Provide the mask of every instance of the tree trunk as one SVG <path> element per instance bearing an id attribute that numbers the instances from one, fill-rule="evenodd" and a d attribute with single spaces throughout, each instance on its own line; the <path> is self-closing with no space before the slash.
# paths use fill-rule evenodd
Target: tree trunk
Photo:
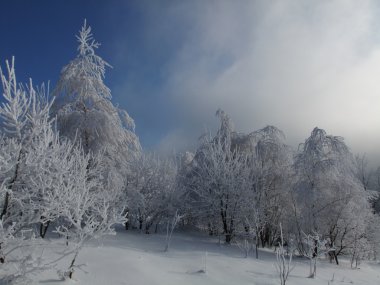
<path id="1" fill-rule="evenodd" d="M 15 170 L 14 175 L 12 179 L 9 183 L 7 187 L 7 189 L 13 190 L 13 187 L 18 177 L 20 163 L 22 154 L 22 150 L 20 150 L 18 155 L 17 162 L 15 166 Z M 1 212 L 0 216 L 0 220 L 4 219 L 3 218 L 3 216 L 5 216 L 8 210 L 9 205 L 10 195 L 8 191 L 7 190 L 6 194 L 2 212 Z"/>
<path id="2" fill-rule="evenodd" d="M 71 263 L 69 267 L 69 278 L 72 279 L 74 272 L 74 267 L 76 259 L 78 255 L 79 251 L 77 251 L 74 256 L 74 258 L 73 258 Z"/>
<path id="3" fill-rule="evenodd" d="M 41 223 L 40 228 L 40 234 L 41 238 L 44 238 L 47 232 L 48 228 L 50 224 L 50 221 L 45 222 L 47 223 Z"/>
<path id="4" fill-rule="evenodd" d="M 145 227 L 145 234 L 150 234 L 150 225 L 146 224 Z"/>
<path id="5" fill-rule="evenodd" d="M 214 234 L 213 226 L 212 228 L 210 221 L 208 224 L 208 232 L 209 236 L 213 236 Z"/>
<path id="6" fill-rule="evenodd" d="M 7 212 L 8 207 L 9 203 L 10 196 L 9 192 L 6 192 L 5 198 L 4 202 L 3 209 L 0 215 L 0 219 L 1 221 L 3 217 Z"/>
<path id="7" fill-rule="evenodd" d="M 159 223 L 156 223 L 155 228 L 155 233 L 157 234 L 158 233 Z"/>
<path id="8" fill-rule="evenodd" d="M 315 258 L 318 256 L 318 241 L 316 240 L 314 240 L 314 247 L 312 255 L 314 259 Z"/>
<path id="9" fill-rule="evenodd" d="M 232 237 L 231 233 L 226 233 L 225 236 L 225 242 L 228 244 L 230 244 L 232 239 Z"/>
<path id="10" fill-rule="evenodd" d="M 1 248 L 2 243 L 0 243 L 0 264 L 4 264 L 5 262 L 5 256 Z"/>
<path id="11" fill-rule="evenodd" d="M 130 225 L 128 220 L 127 222 L 126 220 L 125 225 L 125 230 L 129 230 Z"/>
<path id="12" fill-rule="evenodd" d="M 337 265 L 339 265 L 338 258 L 337 254 L 334 252 L 334 257 Z"/>
<path id="13" fill-rule="evenodd" d="M 255 251 L 256 259 L 257 259 L 259 258 L 258 253 L 259 239 L 258 233 L 257 235 L 256 233 L 255 244 Z"/>

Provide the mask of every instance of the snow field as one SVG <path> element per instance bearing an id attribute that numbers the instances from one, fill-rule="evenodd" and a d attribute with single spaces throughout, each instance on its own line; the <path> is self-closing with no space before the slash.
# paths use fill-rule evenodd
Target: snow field
<path id="1" fill-rule="evenodd" d="M 53 270 L 48 271 L 36 277 L 35 284 L 55 285 L 59 284 L 108 285 L 138 285 L 142 284 L 185 285 L 195 284 L 204 285 L 223 284 L 278 285 L 279 281 L 275 267 L 275 255 L 272 249 L 260 249 L 258 261 L 255 259 L 252 251 L 247 259 L 244 255 L 236 246 L 219 245 L 217 239 L 199 233 L 175 233 L 172 242 L 169 252 L 164 252 L 165 242 L 165 235 L 157 234 L 147 235 L 136 232 L 119 232 L 116 236 L 105 237 L 101 242 L 92 242 L 87 244 L 80 253 L 78 259 L 78 264 L 86 264 L 74 273 L 74 280 L 60 281 Z M 380 284 L 380 268 L 378 264 L 372 263 L 363 263 L 359 269 L 354 270 L 350 269 L 349 261 L 341 257 L 341 265 L 330 264 L 327 260 L 319 260 L 317 270 L 317 277 L 313 279 L 307 278 L 309 270 L 309 265 L 306 259 L 294 257 L 295 268 L 290 274 L 287 284 L 302 285 L 353 284 L 373 285 Z M 206 261 L 206 272 L 203 273 Z M 51 254 L 48 249 L 46 254 Z"/>

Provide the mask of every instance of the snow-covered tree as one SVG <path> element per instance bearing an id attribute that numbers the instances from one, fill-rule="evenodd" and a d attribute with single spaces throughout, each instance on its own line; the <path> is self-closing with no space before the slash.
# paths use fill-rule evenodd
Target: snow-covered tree
<path id="1" fill-rule="evenodd" d="M 30 100 L 22 89 L 18 86 L 15 73 L 14 64 L 14 57 L 10 65 L 8 61 L 6 61 L 8 77 L 3 72 L 0 68 L 0 74 L 2 83 L 3 95 L 5 101 L 0 108 L 0 114 L 2 121 L 2 126 L 3 134 L 6 133 L 9 142 L 11 137 L 15 140 L 12 142 L 18 145 L 15 147 L 16 153 L 14 156 L 13 167 L 6 172 L 6 176 L 2 179 L 6 184 L 4 194 L 2 198 L 0 219 L 3 219 L 9 210 L 12 190 L 15 188 L 15 183 L 18 179 L 19 169 L 23 158 L 24 152 L 23 146 L 27 138 L 24 130 L 27 124 L 27 114 L 30 104 Z"/>
<path id="2" fill-rule="evenodd" d="M 178 210 L 177 209 L 172 218 L 172 219 L 167 221 L 166 230 L 166 242 L 164 251 L 166 252 L 169 251 L 170 246 L 173 232 L 177 225 L 183 217 L 178 212 Z"/>
<path id="3" fill-rule="evenodd" d="M 368 167 L 368 160 L 366 156 L 367 155 L 357 155 L 355 156 L 355 160 L 356 174 L 358 179 L 361 183 L 364 189 L 365 190 L 369 190 L 371 181 L 371 176 L 372 178 L 373 173 Z"/>
<path id="4" fill-rule="evenodd" d="M 62 180 L 59 188 L 46 198 L 47 202 L 51 205 L 60 220 L 58 225 L 54 231 L 66 239 L 70 250 L 73 254 L 67 273 L 68 277 L 72 278 L 76 266 L 75 262 L 80 250 L 85 242 L 94 238 L 99 238 L 105 235 L 111 234 L 115 234 L 113 226 L 117 223 L 123 223 L 125 219 L 123 210 L 113 206 L 118 194 L 112 195 L 103 191 L 104 185 L 102 179 L 102 174 L 103 170 L 101 165 L 103 157 L 99 154 L 96 155 L 86 154 L 80 148 L 74 148 L 71 152 L 70 156 L 64 163 L 65 176 L 70 177 L 70 179 Z M 91 166 L 89 166 L 91 160 Z"/>
<path id="5" fill-rule="evenodd" d="M 236 229 L 242 226 L 244 220 L 241 214 L 245 207 L 244 203 L 248 202 L 245 193 L 248 189 L 248 181 L 247 177 L 249 173 L 247 159 L 247 155 L 234 151 L 224 150 L 229 147 L 220 140 L 205 141 L 202 150 L 198 155 L 202 155 L 202 159 L 197 159 L 191 191 L 195 197 L 195 202 L 199 208 L 199 213 L 205 216 L 211 224 L 224 234 L 226 243 L 230 243 L 236 233 Z"/>
<path id="6" fill-rule="evenodd" d="M 275 240 L 278 236 L 278 225 L 282 219 L 285 225 L 286 216 L 285 209 L 289 207 L 289 189 L 291 174 L 291 170 L 292 160 L 290 148 L 285 143 L 285 136 L 280 130 L 272 126 L 268 126 L 260 130 L 254 132 L 249 135 L 251 143 L 250 160 L 250 165 L 252 188 L 252 201 L 251 206 L 247 215 L 250 226 L 254 227 L 256 234 L 256 246 L 258 246 L 260 237 L 262 246 L 268 245 L 272 246 Z"/>
<path id="7" fill-rule="evenodd" d="M 315 232 L 307 234 L 303 233 L 303 240 L 305 247 L 305 253 L 304 251 L 305 256 L 309 259 L 309 278 L 314 278 L 316 277 L 317 269 L 317 262 L 319 257 L 328 252 L 327 241 L 321 238 L 320 234 L 319 234 Z"/>
<path id="8" fill-rule="evenodd" d="M 1 212 L 0 219 L 0 262 L 5 264 L 1 268 L 1 274 L 5 279 L 10 278 L 25 283 L 27 279 L 27 274 L 44 269 L 40 258 L 33 253 L 33 249 L 39 241 L 35 231 L 36 225 L 43 224 L 43 213 L 45 208 L 41 201 L 46 197 L 33 186 L 33 179 L 36 174 L 43 172 L 49 177 L 59 168 L 60 161 L 50 161 L 50 165 L 55 164 L 55 168 L 43 164 L 42 161 L 46 161 L 51 157 L 55 157 L 62 148 L 57 135 L 52 128 L 52 121 L 49 117 L 49 112 L 52 102 L 47 99 L 46 91 L 43 86 L 37 89 L 33 87 L 32 82 L 26 87 L 17 83 L 13 58 L 11 63 L 7 62 L 7 74 L 0 70 L 0 75 L 2 83 L 4 101 L 0 108 L 1 123 L 2 123 L 0 143 L 0 186 L 0 208 Z"/>
<path id="9" fill-rule="evenodd" d="M 293 253 L 291 252 L 287 258 L 287 251 L 285 247 L 284 237 L 281 224 L 280 225 L 280 237 L 279 246 L 276 252 L 276 262 L 275 264 L 276 268 L 280 281 L 280 285 L 285 285 L 290 273 L 294 268 L 294 266 L 292 266 L 292 259 Z"/>
<path id="10" fill-rule="evenodd" d="M 60 137 L 53 127 L 54 120 L 50 119 L 49 114 L 52 101 L 48 101 L 45 88 L 34 89 L 32 83 L 27 87 L 17 84 L 13 60 L 11 64 L 7 63 L 7 77 L 0 69 L 0 76 L 2 81 L 4 102 L 0 108 L 0 112 L 2 127 L 0 141 L 0 207 L 1 212 L 0 223 L 0 263 L 7 263 L 0 270 L 7 270 L 2 276 L 25 280 L 27 274 L 37 270 L 43 270 L 44 266 L 41 258 L 29 252 L 38 242 L 42 242 L 36 231 L 36 225 L 40 225 L 40 236 L 44 235 L 50 222 L 55 222 L 56 231 L 72 244 L 74 257 L 69 268 L 69 277 L 73 274 L 76 256 L 85 241 L 114 232 L 112 226 L 125 219 L 122 207 L 115 207 L 121 191 L 120 183 L 110 175 L 105 180 L 102 175 L 111 173 L 105 170 L 108 166 L 104 161 L 103 152 L 86 154 L 80 143 Z M 110 187 L 113 191 L 103 191 Z"/>
<path id="11" fill-rule="evenodd" d="M 275 127 L 269 126 L 248 135 L 236 132 L 228 115 L 223 110 L 218 110 L 216 114 L 220 121 L 220 127 L 215 137 L 205 136 L 191 163 L 184 172 L 186 178 L 182 180 L 188 190 L 188 198 L 198 208 L 206 199 L 205 207 L 208 211 L 208 226 L 212 232 L 216 229 L 228 234 L 229 223 L 234 230 L 234 234 L 245 236 L 249 233 L 255 237 L 257 247 L 259 243 L 272 245 L 276 237 L 277 226 L 281 218 L 285 219 L 284 210 L 288 205 L 288 198 L 289 180 L 291 173 L 292 156 L 289 147 L 285 144 L 283 133 Z M 223 221 L 231 218 L 222 218 L 222 223 L 218 222 L 219 213 L 224 213 L 220 208 L 221 203 L 229 210 L 225 213 L 233 217 L 232 223 Z M 194 211 L 199 214 L 203 211 Z M 221 230 L 220 224 L 224 225 Z M 234 197 L 239 197 L 237 201 Z"/>
<path id="12" fill-rule="evenodd" d="M 166 219 L 171 219 L 177 208 L 176 184 L 177 174 L 177 166 L 171 158 L 163 159 L 152 153 L 143 153 L 132 162 L 131 171 L 128 181 L 127 191 L 128 201 L 128 208 L 129 224 L 133 224 L 141 230 L 144 228 L 145 233 L 150 233 L 153 224 L 157 226 Z"/>
<path id="13" fill-rule="evenodd" d="M 1 174 L 2 183 L 4 184 L 4 192 L 1 196 L 0 205 L 1 212 L 0 217 L 3 221 L 3 225 L 15 223 L 20 230 L 23 227 L 39 221 L 39 213 L 32 208 L 32 202 L 37 196 L 30 182 L 33 174 L 41 170 L 38 166 L 30 162 L 31 156 L 38 156 L 38 160 L 44 159 L 45 154 L 52 146 L 57 137 L 52 130 L 52 122 L 49 117 L 49 112 L 52 102 L 47 100 L 46 90 L 42 87 L 36 90 L 34 88 L 31 81 L 28 87 L 24 87 L 17 83 L 13 59 L 11 64 L 7 63 L 7 76 L 0 70 L 3 89 L 4 102 L 0 108 L 0 115 L 2 119 L 3 146 L 3 150 L 14 150 L 9 154 L 12 158 L 12 167 Z"/>
<path id="14" fill-rule="evenodd" d="M 317 232 L 330 241 L 330 246 L 335 249 L 333 252 L 336 256 L 344 252 L 351 244 L 349 237 L 354 228 L 353 225 L 357 222 L 366 224 L 368 219 L 371 215 L 368 193 L 364 189 L 356 176 L 353 157 L 348 148 L 340 137 L 326 135 L 325 131 L 321 129 L 315 128 L 312 132 L 310 137 L 300 146 L 300 150 L 296 158 L 295 167 L 297 174 L 297 182 L 295 186 L 295 191 L 294 214 L 298 240 L 299 252 L 303 253 L 302 232 L 309 234 Z M 336 263 L 338 260 L 335 255 Z"/>
<path id="15" fill-rule="evenodd" d="M 230 243 L 234 237 L 238 228 L 242 227 L 244 219 L 242 215 L 248 201 L 246 194 L 249 188 L 249 175 L 248 156 L 237 149 L 231 149 L 231 142 L 232 124 L 227 114 L 218 109 L 217 116 L 220 118 L 221 126 L 216 136 L 213 138 L 209 136 L 203 136 L 203 140 L 192 162 L 192 169 L 187 178 L 186 184 L 189 200 L 193 208 L 195 209 L 194 214 L 208 226 L 210 231 L 215 231 L 224 235 L 226 243 Z"/>
<path id="16" fill-rule="evenodd" d="M 119 174 L 120 177 L 125 177 L 129 164 L 140 151 L 141 147 L 138 139 L 134 132 L 135 126 L 134 122 L 127 112 L 113 105 L 111 101 L 111 91 L 104 83 L 105 71 L 109 64 L 95 53 L 100 44 L 94 40 L 91 30 L 85 21 L 77 37 L 79 44 L 77 57 L 62 69 L 59 81 L 53 93 L 56 98 L 52 113 L 57 116 L 57 124 L 60 135 L 81 144 L 86 153 L 91 152 L 103 152 L 105 160 L 109 165 L 108 171 L 114 175 Z"/>

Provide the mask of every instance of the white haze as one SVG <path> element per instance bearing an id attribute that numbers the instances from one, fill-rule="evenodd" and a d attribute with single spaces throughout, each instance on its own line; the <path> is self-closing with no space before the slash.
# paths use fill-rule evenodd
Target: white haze
<path id="1" fill-rule="evenodd" d="M 147 44 L 157 45 L 156 41 L 163 43 L 170 41 L 178 41 L 178 45 L 167 63 L 161 68 L 163 84 L 157 92 L 164 105 L 176 107 L 163 111 L 172 115 L 173 125 L 158 147 L 166 150 L 172 146 L 180 150 L 188 142 L 194 142 L 206 126 L 214 129 L 217 121 L 213 115 L 218 108 L 224 109 L 232 118 L 238 131 L 249 132 L 269 124 L 277 126 L 284 131 L 290 144 L 295 146 L 306 138 L 315 126 L 325 129 L 328 133 L 343 136 L 354 152 L 367 153 L 372 159 L 379 160 L 380 126 L 380 10 L 377 1 L 239 1 L 173 1 L 166 5 L 143 5 L 147 23 L 144 36 Z M 158 109 L 156 115 L 161 116 Z"/>

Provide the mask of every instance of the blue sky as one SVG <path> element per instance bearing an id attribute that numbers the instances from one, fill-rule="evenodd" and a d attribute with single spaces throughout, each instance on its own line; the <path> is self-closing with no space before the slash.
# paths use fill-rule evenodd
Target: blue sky
<path id="1" fill-rule="evenodd" d="M 106 83 L 112 90 L 119 89 L 113 92 L 113 102 L 126 109 L 135 120 L 138 125 L 137 130 L 143 144 L 149 147 L 155 145 L 165 133 L 171 120 L 165 121 L 166 112 L 160 114 L 161 119 L 158 125 L 153 109 L 165 107 L 165 103 L 157 102 L 155 91 L 161 87 L 160 66 L 164 64 L 177 43 L 176 41 L 159 42 L 153 46 L 147 46 L 144 37 L 144 31 L 146 27 L 146 21 L 143 8 L 148 2 L 143 4 L 139 1 L 102 1 L 98 0 L 86 1 L 69 0 L 61 1 L 49 1 L 45 0 L 29 1 L 0 1 L 0 33 L 3 39 L 0 49 L 0 58 L 3 65 L 5 60 L 15 55 L 18 81 L 26 81 L 31 76 L 36 85 L 49 80 L 52 88 L 59 77 L 59 73 L 62 67 L 75 57 L 77 44 L 75 37 L 85 18 L 92 28 L 96 40 L 102 44 L 97 53 L 114 67 L 106 73 Z M 128 94 L 119 88 L 125 80 L 134 81 L 133 88 Z"/>
<path id="2" fill-rule="evenodd" d="M 343 136 L 354 152 L 366 153 L 380 161 L 378 146 L 380 141 L 380 85 L 378 80 L 380 73 L 380 11 L 378 2 L 368 0 L 306 1 L 282 0 L 256 1 L 252 0 L 222 1 L 130 1 L 36 0 L 0 0 L 0 62 L 15 55 L 18 79 L 24 81 L 31 76 L 36 84 L 50 80 L 52 85 L 57 81 L 61 68 L 75 57 L 77 44 L 74 36 L 86 18 L 92 28 L 95 39 L 102 44 L 97 53 L 113 66 L 106 74 L 106 83 L 111 89 L 114 103 L 127 110 L 135 120 L 138 134 L 143 146 L 163 151 L 180 150 L 193 147 L 201 133 L 206 129 L 214 130 L 218 124 L 214 112 L 220 107 L 230 114 L 238 131 L 249 132 L 263 127 L 268 124 L 275 125 L 284 131 L 290 144 L 295 146 L 306 138 L 315 126 L 326 129 L 328 133 Z"/>

